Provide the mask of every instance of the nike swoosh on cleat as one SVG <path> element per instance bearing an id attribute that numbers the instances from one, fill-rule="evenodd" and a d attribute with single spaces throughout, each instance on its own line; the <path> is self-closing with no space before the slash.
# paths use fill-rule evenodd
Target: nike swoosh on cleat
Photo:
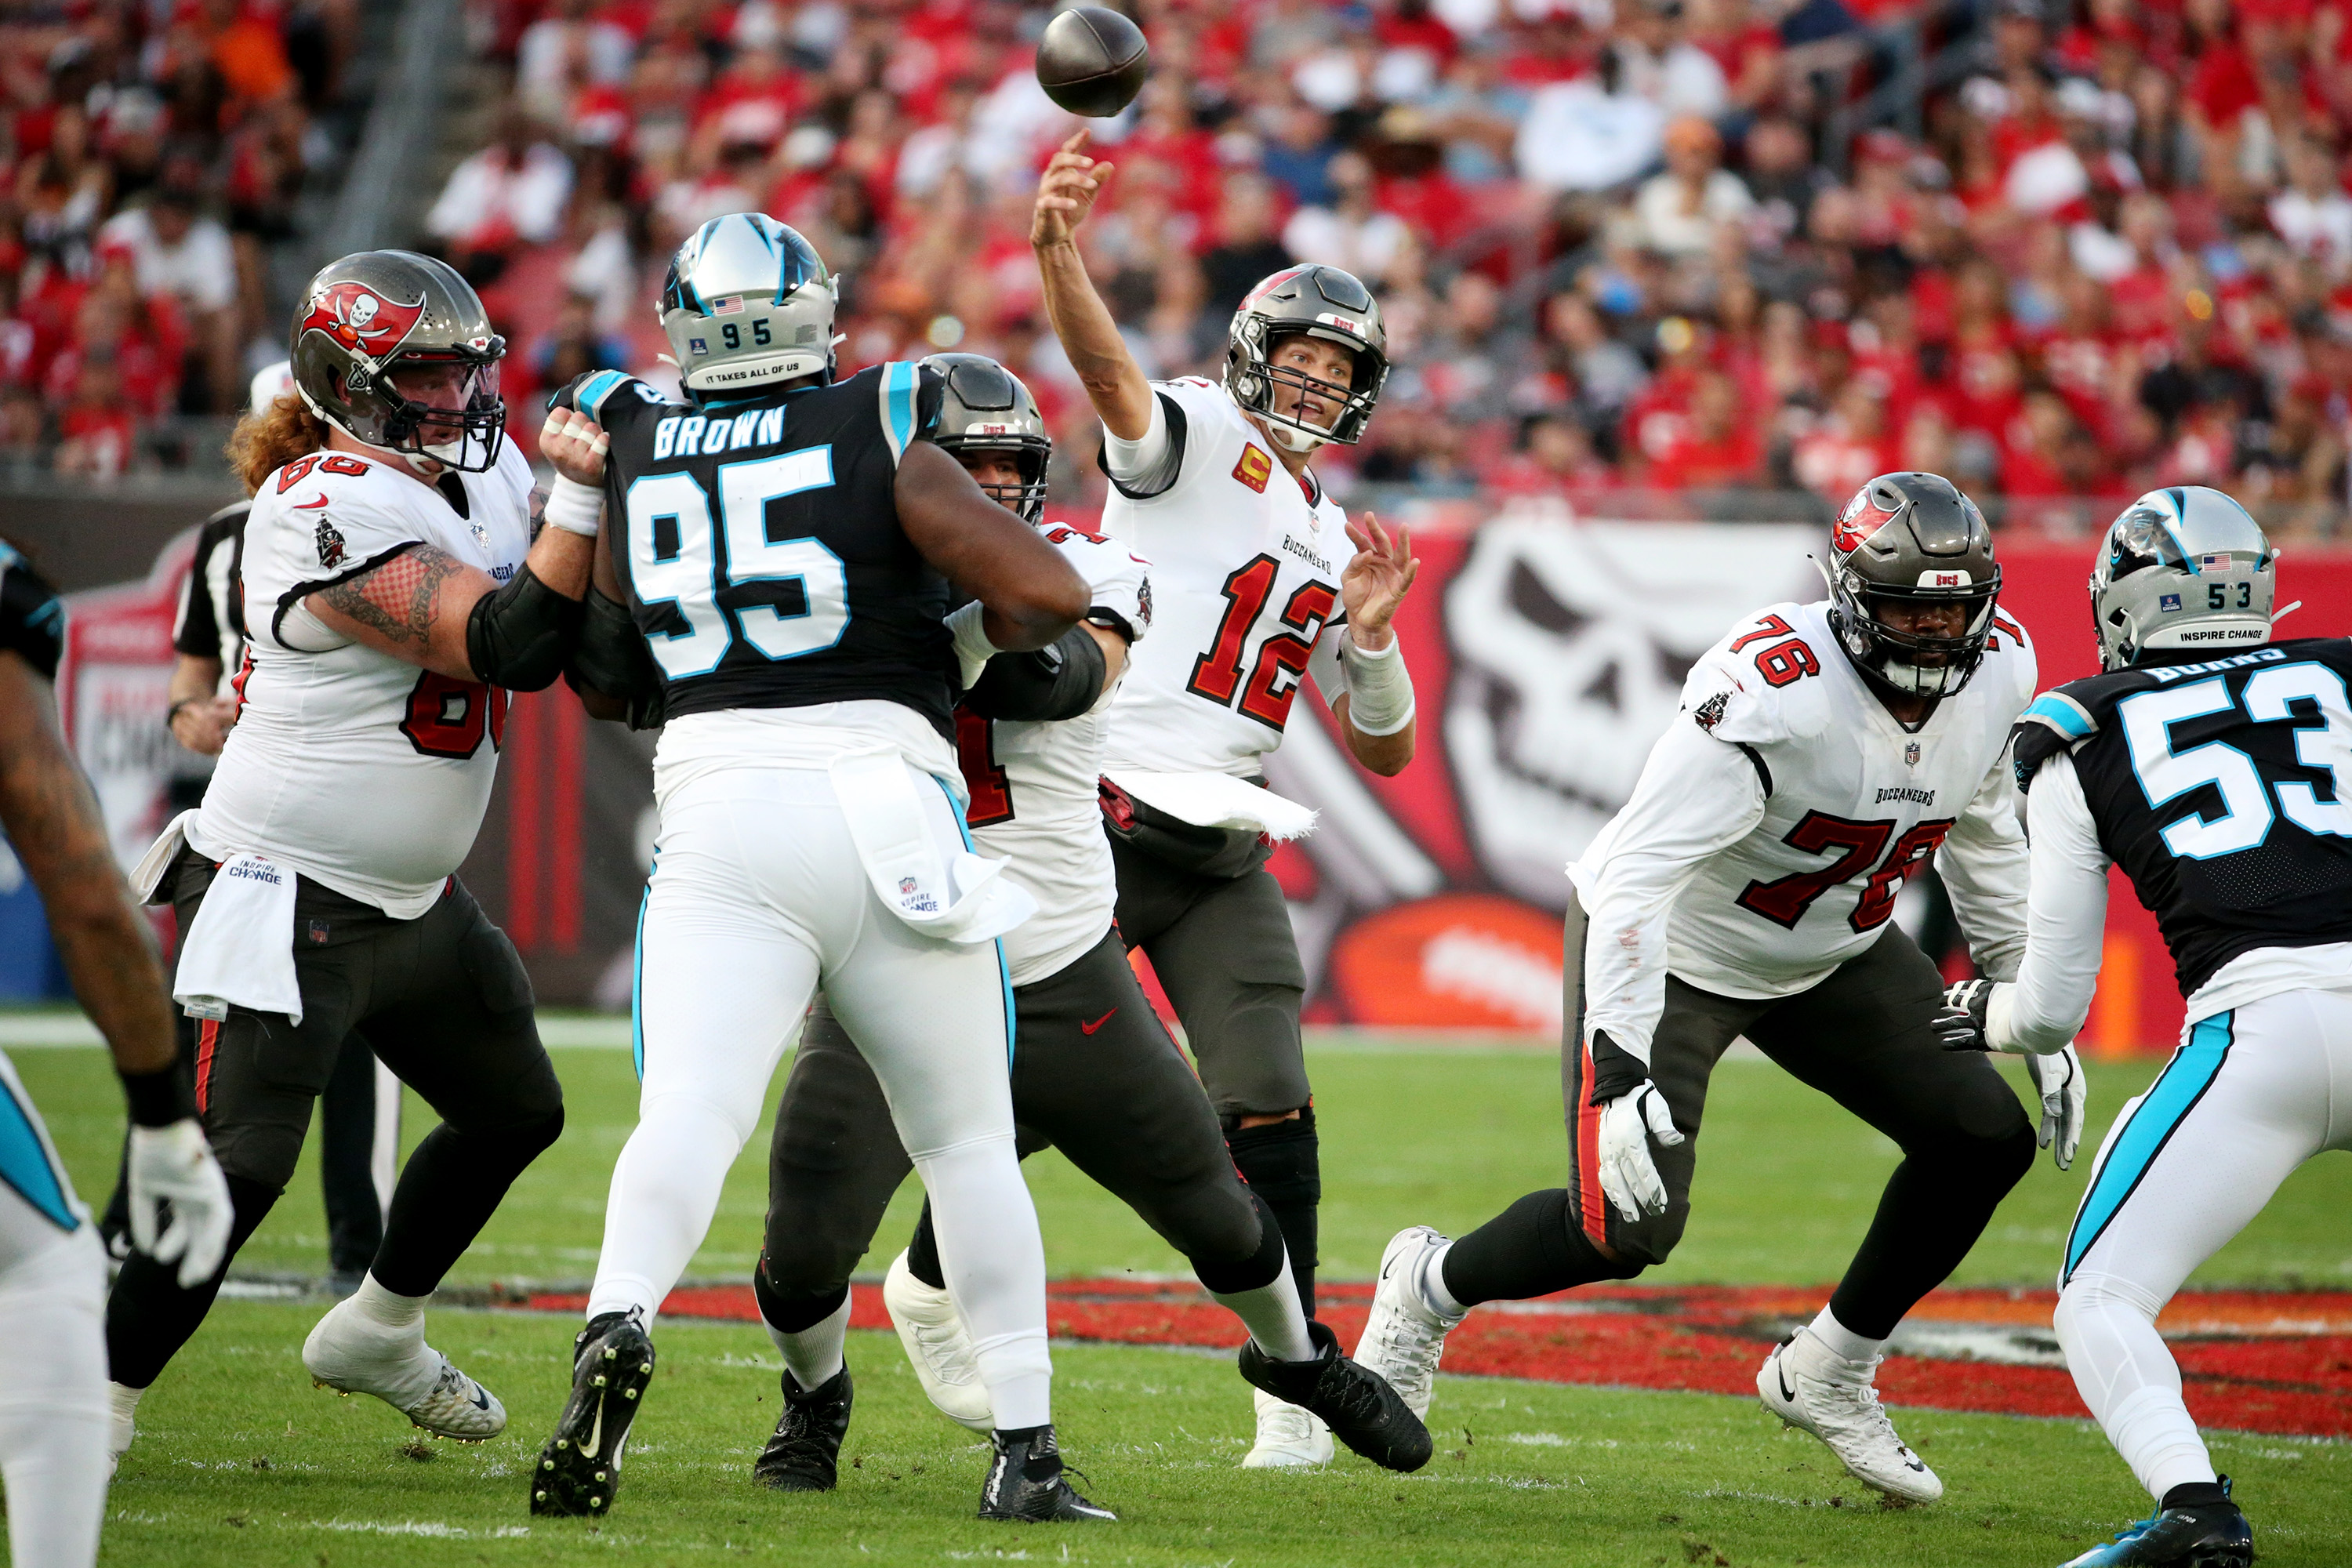
<path id="1" fill-rule="evenodd" d="M 1115 1007 L 1091 1023 L 1081 1022 L 1082 1035 L 1090 1036 L 1109 1021 L 1118 1009 Z"/>
<path id="2" fill-rule="evenodd" d="M 1774 1361 L 1775 1376 L 1783 1398 L 1792 1403 L 1795 1401 L 1794 1392 L 1786 1380 L 1785 1372 L 1776 1357 Z"/>
<path id="3" fill-rule="evenodd" d="M 488 1398 L 486 1391 L 477 1385 L 472 1402 L 478 1409 L 487 1411 L 489 1407 Z"/>
<path id="4" fill-rule="evenodd" d="M 601 1432 L 603 1417 L 603 1399 L 601 1394 L 598 1399 L 595 1418 L 588 1440 L 578 1447 L 577 1451 L 581 1458 L 592 1460 L 595 1458 L 601 1443 Z"/>

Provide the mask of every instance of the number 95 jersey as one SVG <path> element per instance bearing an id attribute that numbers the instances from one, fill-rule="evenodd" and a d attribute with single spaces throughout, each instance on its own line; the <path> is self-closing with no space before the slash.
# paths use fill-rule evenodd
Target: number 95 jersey
<path id="1" fill-rule="evenodd" d="M 892 362 L 829 385 L 772 390 L 688 406 L 670 403 L 646 384 L 609 370 L 579 378 L 554 399 L 596 421 L 611 437 L 604 482 L 614 562 L 633 616 L 663 677 L 668 718 L 729 710 L 794 708 L 859 700 L 892 700 L 917 710 L 940 735 L 951 737 L 947 586 L 901 530 L 893 491 L 899 456 L 936 425 L 940 382 L 911 363 Z"/>

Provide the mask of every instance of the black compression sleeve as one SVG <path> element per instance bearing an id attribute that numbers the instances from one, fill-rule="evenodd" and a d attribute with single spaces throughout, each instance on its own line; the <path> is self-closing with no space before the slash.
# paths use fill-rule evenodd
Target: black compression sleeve
<path id="1" fill-rule="evenodd" d="M 507 584 L 477 601 L 468 619 L 467 658 L 478 679 L 512 690 L 537 691 L 551 686 L 562 671 L 566 658 L 577 637 L 583 613 L 582 603 L 565 598 L 542 583 L 526 563 Z"/>
<path id="2" fill-rule="evenodd" d="M 1048 647 L 1024 653 L 1000 653 L 990 658 L 983 673 L 964 700 L 973 711 L 985 718 L 1029 721 L 1062 721 L 1080 716 L 1091 709 L 1101 694 L 1108 665 L 1101 646 L 1083 624 L 1071 628 Z"/>
<path id="3" fill-rule="evenodd" d="M 654 728 L 663 721 L 663 686 L 659 671 L 626 606 L 591 585 L 585 599 L 580 633 L 564 674 L 574 689 L 585 688 L 627 701 L 632 729 Z"/>
<path id="4" fill-rule="evenodd" d="M 1604 1030 L 1595 1029 L 1590 1041 L 1593 1066 L 1593 1081 L 1589 1103 L 1601 1106 L 1635 1089 L 1650 1077 L 1645 1066 L 1609 1037 Z"/>

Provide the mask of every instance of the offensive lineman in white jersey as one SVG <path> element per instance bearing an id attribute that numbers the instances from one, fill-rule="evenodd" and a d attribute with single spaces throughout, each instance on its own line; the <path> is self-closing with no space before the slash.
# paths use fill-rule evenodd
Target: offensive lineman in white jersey
<path id="1" fill-rule="evenodd" d="M 1035 900 L 1040 911 L 1003 938 L 1018 1026 L 1011 1089 L 1023 1154 L 1051 1145 L 1122 1199 L 1191 1261 L 1203 1286 L 1250 1330 L 1240 1361 L 1244 1376 L 1319 1413 L 1354 1449 L 1393 1469 L 1416 1469 L 1431 1453 L 1427 1432 L 1388 1387 L 1340 1355 L 1334 1334 L 1305 1318 L 1274 1215 L 1238 1179 L 1211 1105 L 1142 993 L 1112 923 L 1116 885 L 1097 797 L 1108 710 L 1129 653 L 1152 625 L 1148 566 L 1111 539 L 1042 521 L 1050 440 L 1025 385 L 992 359 L 946 353 L 921 362 L 943 380 L 935 443 L 954 456 L 993 499 L 1034 523 L 1089 584 L 1088 616 L 1046 650 L 995 655 L 971 642 L 969 612 L 949 616 L 966 635 L 965 691 L 954 717 L 972 837 Z M 876 1076 L 829 1011 L 815 1012 L 804 1027 L 772 1138 L 765 1246 L 754 1283 L 765 1325 L 784 1357 L 783 1409 L 753 1474 L 778 1490 L 831 1490 L 851 1410 L 852 1381 L 842 1352 L 849 1312 L 848 1281 L 909 1167 Z M 883 1295 L 920 1382 L 942 1412 L 981 1432 L 993 1415 L 965 1329 L 947 1292 L 928 1205 L 913 1244 L 891 1263 Z"/>
<path id="2" fill-rule="evenodd" d="M 173 994 L 201 1021 L 194 1094 L 236 1203 L 229 1256 L 252 1234 L 292 1175 L 316 1099 L 354 1031 L 444 1118 L 405 1163 L 376 1256 L 358 1290 L 322 1318 L 303 1346 L 303 1364 L 321 1385 L 377 1395 L 436 1435 L 480 1441 L 504 1428 L 504 1408 L 424 1340 L 424 1304 L 520 1173 L 561 1132 L 562 1090 L 536 1032 L 530 980 L 512 945 L 453 876 L 481 825 L 494 778 L 508 689 L 541 689 L 559 676 L 589 581 L 594 516 L 537 532 L 530 467 L 506 441 L 497 366 L 505 350 L 471 287 L 442 262 L 402 251 L 345 257 L 313 277 L 292 328 L 295 389 L 241 423 L 231 447 L 254 500 L 242 563 L 248 641 L 236 687 L 242 707 L 202 806 L 173 822 L 141 867 L 142 893 L 175 902 L 183 938 Z M 107 1311 L 118 1453 L 131 1442 L 136 1401 L 208 1312 L 226 1265 L 191 1285 L 136 1256 L 118 1277 Z"/>
<path id="3" fill-rule="evenodd" d="M 1825 1309 L 1765 1361 L 1757 1386 L 1768 1409 L 1820 1437 L 1861 1481 L 1911 1501 L 1939 1498 L 1942 1484 L 1897 1437 L 1871 1385 L 1886 1341 L 1904 1314 L 1964 1258 L 2001 1198 L 2030 1168 L 2036 1135 L 2010 1087 L 1984 1058 L 1948 1054 L 1936 1027 L 1944 997 L 1938 971 L 1888 918 L 1906 874 L 1934 855 L 1981 972 L 2012 978 L 2024 946 L 2025 855 L 2005 752 L 2009 727 L 2034 689 L 2035 657 L 2022 629 L 1995 608 L 2000 579 L 1990 529 L 1976 506 L 1940 477 L 1897 472 L 1864 486 L 1833 527 L 1829 602 L 1780 605 L 1744 621 L 1693 668 L 1678 717 L 1654 748 L 1632 797 L 1570 869 L 1562 1074 L 1571 1159 L 1569 1186 L 1530 1194 L 1458 1242 L 1414 1226 L 1391 1241 L 1359 1355 L 1425 1411 L 1444 1334 L 1472 1305 L 1632 1277 L 1664 1259 L 1683 1233 L 1708 1074 L 1738 1036 L 1887 1135 L 1904 1152 L 1858 1255 Z M 2028 1060 L 2042 1095 L 2042 1141 L 2064 1168 L 2078 1141 L 2084 1102 L 2072 1050 Z"/>
<path id="4" fill-rule="evenodd" d="M 1263 831 L 1295 809 L 1247 787 L 1281 741 L 1301 677 L 1311 671 L 1355 760 L 1382 776 L 1401 773 L 1415 752 L 1414 697 L 1391 619 L 1418 570 L 1402 531 L 1391 537 L 1369 514 L 1360 527 L 1323 491 L 1309 465 L 1321 445 L 1360 440 L 1389 370 L 1378 303 L 1357 278 L 1313 264 L 1278 272 L 1253 289 L 1232 321 L 1224 380 L 1147 381 L 1087 277 L 1074 236 L 1113 169 L 1085 155 L 1082 132 L 1054 155 L 1041 179 L 1032 231 L 1049 319 L 1108 433 L 1103 460 L 1115 487 L 1103 526 L 1151 561 L 1159 610 L 1153 638 L 1139 650 L 1112 709 L 1102 797 L 1118 879 L 1118 924 L 1128 945 L 1144 949 L 1178 1014 L 1239 1171 L 1278 1220 L 1308 1315 L 1312 1317 L 1320 1157 L 1298 1026 L 1306 977 Z M 1332 1458 L 1332 1436 L 1318 1419 L 1260 1389 L 1250 1467 L 1321 1465 Z"/>

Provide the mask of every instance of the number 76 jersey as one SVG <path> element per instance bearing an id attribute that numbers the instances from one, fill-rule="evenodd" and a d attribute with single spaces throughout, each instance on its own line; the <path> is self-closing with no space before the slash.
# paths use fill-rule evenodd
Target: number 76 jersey
<path id="1" fill-rule="evenodd" d="M 1940 701 L 1916 731 L 1899 725 L 1841 648 L 1823 604 L 1780 604 L 1746 620 L 1696 664 L 1684 689 L 1683 710 L 1701 731 L 1739 748 L 1763 796 L 1761 820 L 1754 819 L 1755 794 L 1722 806 L 1717 821 L 1746 814 L 1753 828 L 1706 858 L 1675 904 L 1669 932 L 1669 970 L 1686 983 L 1718 994 L 1748 998 L 1787 996 L 1811 985 L 1882 938 L 1906 877 L 1938 852 L 1958 914 L 1981 964 L 2007 979 L 2022 952 L 2026 858 L 2005 752 L 2009 729 L 2035 689 L 2036 658 L 2021 627 L 1997 612 L 1981 663 L 1965 688 Z M 1649 792 L 1648 780 L 1580 862 L 1578 883 Z M 1670 809 L 1708 815 L 1707 803 L 1681 799 Z M 1727 767 L 1725 775 L 1748 788 L 1742 770 Z"/>
<path id="2" fill-rule="evenodd" d="M 940 379 L 909 363 L 890 363 L 838 382 L 687 405 L 671 404 L 647 384 L 614 372 L 593 373 L 569 384 L 554 401 L 593 418 L 612 437 L 604 482 L 614 564 L 628 593 L 628 607 L 664 679 L 668 717 L 729 710 L 795 708 L 860 700 L 891 700 L 919 711 L 942 736 L 950 736 L 950 638 L 942 626 L 948 586 L 907 538 L 895 510 L 895 478 L 900 456 L 936 425 Z"/>

